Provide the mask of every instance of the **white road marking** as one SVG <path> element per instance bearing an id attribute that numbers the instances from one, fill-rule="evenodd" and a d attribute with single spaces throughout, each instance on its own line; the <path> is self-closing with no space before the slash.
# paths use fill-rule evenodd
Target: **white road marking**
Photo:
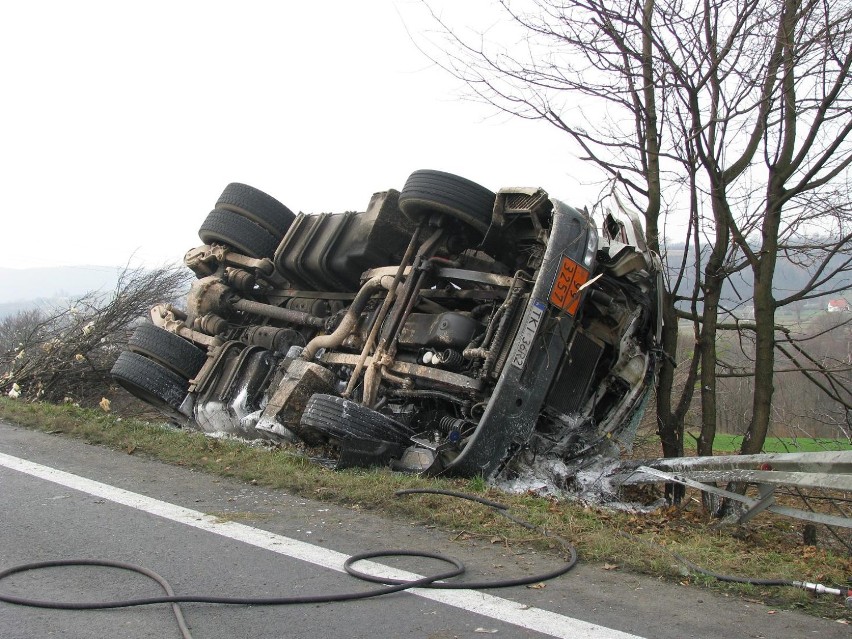
<path id="1" fill-rule="evenodd" d="M 0 465 L 16 471 L 150 514 L 339 572 L 344 572 L 343 565 L 348 555 L 232 521 L 220 521 L 209 515 L 16 457 L 0 453 Z M 569 639 L 642 639 L 641 637 L 537 608 L 528 608 L 522 604 L 473 590 L 452 590 L 412 589 L 408 592 L 427 599 L 488 617 L 553 637 Z M 364 561 L 362 570 L 375 574 L 403 579 L 418 579 L 421 575 L 398 570 L 374 562 Z"/>

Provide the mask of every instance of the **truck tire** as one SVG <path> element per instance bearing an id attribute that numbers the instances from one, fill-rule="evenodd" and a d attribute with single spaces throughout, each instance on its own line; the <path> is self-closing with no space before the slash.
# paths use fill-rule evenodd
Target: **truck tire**
<path id="1" fill-rule="evenodd" d="M 158 408 L 170 413 L 177 412 L 188 391 L 188 382 L 177 374 L 169 370 L 160 364 L 140 354 L 129 351 L 123 351 L 117 359 L 111 370 L 112 377 L 125 389 L 140 399 Z"/>
<path id="2" fill-rule="evenodd" d="M 327 438 L 342 440 L 347 439 L 355 439 L 381 441 L 407 444 L 413 433 L 407 427 L 384 415 L 355 402 L 337 396 L 322 394 L 314 394 L 307 403 L 300 420 L 301 427 L 299 435 L 304 437 L 309 443 Z"/>
<path id="3" fill-rule="evenodd" d="M 264 228 L 274 237 L 280 241 L 286 233 L 296 216 L 290 209 L 276 199 L 262 191 L 248 185 L 240 183 L 230 183 L 225 187 L 214 208 L 227 210 L 239 214 Z"/>
<path id="4" fill-rule="evenodd" d="M 211 211 L 199 229 L 198 235 L 205 244 L 222 244 L 230 247 L 242 254 L 257 259 L 273 257 L 279 241 L 264 228 L 235 212 L 218 208 Z"/>
<path id="5" fill-rule="evenodd" d="M 206 353 L 188 341 L 171 332 L 152 324 L 143 324 L 138 327 L 128 341 L 127 350 L 143 355 L 157 362 L 173 372 L 188 380 L 195 377 L 205 362 L 206 358 Z"/>
<path id="6" fill-rule="evenodd" d="M 399 207 L 408 218 L 417 222 L 423 217 L 433 212 L 439 212 L 461 221 L 475 230 L 481 235 L 485 235 L 490 225 L 496 194 L 474 182 L 452 174 L 434 170 L 417 170 L 409 176 L 399 196 Z"/>

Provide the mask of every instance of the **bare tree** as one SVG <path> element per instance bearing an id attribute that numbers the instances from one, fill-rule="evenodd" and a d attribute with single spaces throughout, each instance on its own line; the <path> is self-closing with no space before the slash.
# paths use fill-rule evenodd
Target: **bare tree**
<path id="1" fill-rule="evenodd" d="M 786 0 L 781 3 L 747 0 L 714 3 L 707 0 L 686 23 L 677 16 L 663 36 L 657 35 L 658 47 L 672 75 L 691 124 L 690 131 L 708 188 L 706 193 L 715 216 L 754 275 L 755 347 L 753 413 L 742 445 L 742 453 L 760 453 L 771 418 L 776 342 L 776 310 L 783 305 L 849 285 L 841 276 L 849 269 L 852 240 L 847 217 L 836 213 L 848 207 L 848 191 L 838 191 L 837 181 L 847 179 L 852 147 L 847 141 L 852 130 L 852 109 L 849 72 L 852 61 L 852 9 L 848 4 L 817 1 Z M 798 255 L 811 261 L 813 275 L 801 289 L 777 300 L 773 279 L 780 254 Z M 817 224 L 831 224 L 831 235 L 819 244 L 804 239 L 818 230 Z M 706 415 L 701 436 L 715 428 L 715 414 Z M 682 46 L 672 49 L 668 34 L 682 34 Z M 832 212 L 831 199 L 846 200 Z"/>
<path id="2" fill-rule="evenodd" d="M 657 394 L 657 418 L 664 456 L 683 456 L 683 423 L 692 400 L 699 369 L 702 344 L 713 344 L 713 336 L 706 332 L 716 318 L 712 300 L 720 295 L 724 274 L 719 266 L 710 269 L 717 277 L 704 284 L 701 264 L 707 253 L 695 250 L 703 240 L 700 215 L 699 163 L 681 104 L 673 96 L 668 72 L 659 59 L 652 31 L 655 3 L 581 1 L 565 2 L 542 0 L 525 3 L 522 10 L 509 1 L 499 3 L 525 45 L 508 51 L 483 38 L 466 38 L 433 13 L 445 38 L 432 58 L 464 82 L 481 99 L 519 117 L 548 121 L 571 138 L 586 160 L 600 167 L 608 183 L 625 193 L 633 205 L 643 212 L 648 243 L 652 250 L 665 254 L 664 225 L 670 211 L 687 210 L 686 228 L 680 242 L 684 248 L 680 258 L 665 260 L 670 267 L 664 301 L 664 329 L 661 348 L 667 356 L 661 364 Z M 678 337 L 678 304 L 689 303 L 695 340 L 692 351 L 685 359 L 687 372 L 678 389 L 675 385 L 675 360 Z M 729 245 L 722 233 L 717 238 L 717 261 L 723 261 Z M 706 362 L 702 370 L 714 370 L 714 362 Z M 713 348 L 705 348 L 705 357 L 713 358 Z M 699 320 L 702 312 L 710 317 L 703 325 Z"/>
<path id="3" fill-rule="evenodd" d="M 63 401 L 66 397 L 76 402 L 92 405 L 97 403 L 107 392 L 112 383 L 108 372 L 127 340 L 129 327 L 144 316 L 155 303 L 174 300 L 185 293 L 191 273 L 183 268 L 170 266 L 151 270 L 125 269 L 111 292 L 93 291 L 60 306 L 28 310 L 0 321 L 0 389 L 26 400 Z"/>
<path id="4" fill-rule="evenodd" d="M 465 83 L 477 97 L 516 116 L 547 121 L 568 135 L 586 159 L 597 165 L 644 213 L 649 246 L 666 254 L 664 230 L 674 211 L 689 211 L 687 230 L 678 240 L 685 248 L 682 259 L 669 271 L 663 350 L 675 353 L 678 317 L 692 320 L 695 346 L 681 393 L 675 396 L 671 363 L 664 363 L 660 374 L 657 415 L 665 455 L 682 455 L 683 422 L 696 382 L 700 380 L 702 426 L 698 452 L 710 455 L 717 422 L 718 330 L 747 330 L 754 340 L 752 416 L 742 450 L 747 453 L 760 451 L 770 422 L 775 354 L 779 345 L 776 309 L 844 287 L 850 249 L 848 182 L 850 158 L 850 7 L 848 3 L 812 0 L 707 0 L 689 4 L 674 0 L 501 0 L 500 7 L 521 46 L 502 48 L 488 35 L 469 36 L 433 14 L 444 37 L 431 57 Z M 754 322 L 721 323 L 723 285 L 734 273 L 749 270 L 754 284 Z M 799 288 L 777 297 L 774 274 L 778 258 L 808 260 L 809 279 Z M 791 346 L 784 360 L 804 363 L 808 356 Z M 683 290 L 689 269 L 694 270 L 694 290 Z"/>

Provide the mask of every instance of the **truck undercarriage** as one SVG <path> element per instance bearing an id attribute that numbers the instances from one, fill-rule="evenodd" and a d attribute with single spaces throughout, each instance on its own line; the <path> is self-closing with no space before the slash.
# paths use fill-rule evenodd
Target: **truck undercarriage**
<path id="1" fill-rule="evenodd" d="M 494 193 L 459 176 L 425 169 L 412 174 L 402 189 L 375 193 L 364 212 L 296 216 L 276 199 L 237 182 L 226 188 L 198 232 L 204 244 L 187 252 L 185 263 L 197 275 L 183 309 L 164 304 L 151 309 L 152 322 L 138 326 L 111 372 L 118 383 L 178 423 L 208 433 L 329 447 L 336 451 L 338 467 L 381 464 L 412 472 L 490 477 L 522 459 L 541 456 L 570 461 L 617 440 L 628 446 L 655 377 L 660 329 L 660 260 L 645 247 L 638 219 L 616 203 L 597 229 L 587 213 L 560 202 L 538 188 L 506 188 Z"/>

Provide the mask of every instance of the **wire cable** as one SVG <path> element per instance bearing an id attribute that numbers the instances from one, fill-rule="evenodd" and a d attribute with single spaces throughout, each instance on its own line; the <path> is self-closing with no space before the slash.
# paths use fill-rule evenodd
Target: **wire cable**
<path id="1" fill-rule="evenodd" d="M 130 563 L 101 560 L 78 559 L 28 563 L 10 568 L 0 572 L 0 581 L 11 575 L 24 572 L 55 567 L 80 566 L 93 566 L 113 568 L 135 572 L 147 577 L 158 583 L 163 588 L 168 598 L 174 598 L 175 594 L 170 584 L 159 574 L 147 568 Z M 16 597 L 0 593 L 0 601 L 24 606 L 55 609 L 73 610 L 96 609 L 86 604 L 81 604 L 34 600 L 21 597 Z M 181 609 L 177 602 L 170 602 L 175 619 L 183 638 L 188 639 L 192 638 Z"/>
<path id="2" fill-rule="evenodd" d="M 831 587 L 821 584 L 802 581 L 783 579 L 770 579 L 734 576 L 713 572 L 698 565 L 676 552 L 656 543 L 622 531 L 620 535 L 631 541 L 640 543 L 651 548 L 668 554 L 694 572 L 724 582 L 764 586 L 794 587 L 820 594 L 829 594 L 848 598 L 845 605 L 852 608 L 852 597 L 850 597 L 850 589 L 845 587 Z"/>
<path id="3" fill-rule="evenodd" d="M 476 502 L 488 506 L 517 524 L 529 529 L 539 531 L 542 535 L 559 541 L 568 554 L 567 560 L 556 569 L 540 574 L 520 578 L 483 581 L 457 582 L 432 582 L 426 587 L 437 589 L 491 589 L 533 584 L 553 579 L 566 573 L 576 566 L 578 559 L 576 548 L 571 544 L 557 536 L 549 533 L 532 524 L 510 514 L 506 505 L 469 494 L 437 489 L 411 489 L 397 491 L 394 496 L 403 496 L 417 494 L 431 494 L 442 495 Z M 348 573 L 363 580 L 377 583 L 402 585 L 406 581 L 374 576 L 351 569 L 352 557 L 347 563 L 346 569 Z M 362 553 L 359 559 L 372 558 L 394 554 L 399 551 L 378 551 L 370 553 Z"/>
<path id="4" fill-rule="evenodd" d="M 225 605 L 246 605 L 257 606 L 329 603 L 351 601 L 382 596 L 414 588 L 482 589 L 503 588 L 545 581 L 566 573 L 577 564 L 577 552 L 573 546 L 560 538 L 542 531 L 544 535 L 558 540 L 568 552 L 568 560 L 558 569 L 530 577 L 478 582 L 444 582 L 465 573 L 465 566 L 461 561 L 440 554 L 416 550 L 378 550 L 355 554 L 347 559 L 343 567 L 348 574 L 365 581 L 384 584 L 384 587 L 360 592 L 284 597 L 220 597 L 197 595 L 176 595 L 167 581 L 161 576 L 148 568 L 124 562 L 90 559 L 72 559 L 27 563 L 0 571 L 0 581 L 15 574 L 55 567 L 90 566 L 113 568 L 139 573 L 157 582 L 164 589 L 165 596 L 94 602 L 58 602 L 14 596 L 0 592 L 0 601 L 21 606 L 62 610 L 97 610 L 170 603 L 183 639 L 192 639 L 179 603 L 201 603 Z M 353 569 L 351 565 L 366 559 L 392 556 L 407 556 L 433 559 L 452 565 L 450 570 L 412 580 L 396 580 L 367 574 Z M 438 494 L 477 502 L 494 509 L 514 522 L 533 530 L 540 530 L 535 526 L 508 513 L 505 505 L 469 494 L 427 489 L 415 489 L 397 492 L 396 496 L 424 493 Z"/>

